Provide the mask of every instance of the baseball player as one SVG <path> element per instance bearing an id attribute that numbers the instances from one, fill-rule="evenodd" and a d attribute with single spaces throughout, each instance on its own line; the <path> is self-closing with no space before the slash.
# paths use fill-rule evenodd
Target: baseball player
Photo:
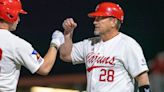
<path id="1" fill-rule="evenodd" d="M 95 27 L 94 32 L 98 37 L 89 38 L 79 42 L 73 44 L 72 39 L 73 31 L 77 26 L 77 25 L 72 18 L 67 18 L 63 23 L 65 42 L 61 47 L 60 50 L 60 58 L 67 62 L 71 62 L 75 64 L 85 63 L 86 67 L 87 77 L 87 92 L 134 92 L 134 79 L 136 79 L 138 83 L 139 89 L 140 92 L 150 92 L 149 81 L 147 72 L 148 68 L 144 57 L 143 52 L 139 44 L 132 38 L 119 31 L 119 29 L 121 25 L 122 22 L 123 24 L 124 13 L 121 7 L 117 4 L 110 2 L 104 2 L 97 5 L 95 12 L 89 13 L 88 16 L 91 17 L 95 18 L 94 22 L 93 23 Z"/>
<path id="2" fill-rule="evenodd" d="M 35 73 L 35 72 L 41 75 L 47 75 L 50 71 L 54 64 L 56 58 L 57 52 L 57 51 L 60 46 L 64 41 L 64 36 L 61 32 L 57 31 L 54 32 L 52 36 L 52 40 L 50 46 L 50 47 L 46 55 L 42 58 L 37 51 L 33 48 L 31 44 L 15 35 L 10 32 L 16 30 L 17 25 L 20 19 L 19 18 L 19 14 L 27 14 L 27 12 L 23 10 L 21 4 L 20 0 L 0 0 L 0 92 L 16 92 L 16 89 L 20 73 L 21 66 L 24 66 L 32 72 L 30 73 Z"/>

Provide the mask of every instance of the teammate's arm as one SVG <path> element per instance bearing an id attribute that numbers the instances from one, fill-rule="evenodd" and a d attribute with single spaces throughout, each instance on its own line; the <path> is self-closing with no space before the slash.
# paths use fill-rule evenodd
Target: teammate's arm
<path id="1" fill-rule="evenodd" d="M 71 57 L 71 53 L 73 45 L 72 38 L 73 34 L 73 30 L 75 29 L 77 25 L 72 18 L 67 18 L 69 19 L 64 20 L 63 24 L 64 32 L 64 36 L 65 40 L 64 44 L 60 47 L 60 58 L 65 61 L 67 62 L 71 62 L 72 61 Z"/>
<path id="2" fill-rule="evenodd" d="M 148 77 L 148 73 L 146 72 L 144 72 L 142 73 L 135 78 L 137 80 L 139 88 L 139 92 L 151 92 L 150 87 L 149 78 Z"/>
<path id="3" fill-rule="evenodd" d="M 71 56 L 72 47 L 73 45 L 72 38 L 69 37 L 70 34 L 68 35 L 63 36 L 65 37 L 65 43 L 61 46 L 60 51 L 60 58 L 65 61 L 67 62 L 71 62 L 72 61 Z"/>
<path id="4" fill-rule="evenodd" d="M 62 33 L 58 31 L 55 31 L 52 36 L 52 40 L 50 46 L 50 47 L 47 53 L 44 57 L 44 62 L 40 67 L 37 72 L 38 74 L 43 75 L 47 75 L 49 73 L 55 62 L 58 49 L 59 49 L 60 45 L 64 43 L 64 37 Z"/>

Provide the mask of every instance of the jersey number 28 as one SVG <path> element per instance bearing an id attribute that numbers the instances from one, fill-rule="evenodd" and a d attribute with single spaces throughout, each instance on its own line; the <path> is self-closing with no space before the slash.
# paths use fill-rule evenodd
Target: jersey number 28
<path id="1" fill-rule="evenodd" d="M 111 70 L 101 69 L 101 73 L 99 77 L 99 81 L 104 82 L 113 82 L 114 78 L 114 70 Z"/>

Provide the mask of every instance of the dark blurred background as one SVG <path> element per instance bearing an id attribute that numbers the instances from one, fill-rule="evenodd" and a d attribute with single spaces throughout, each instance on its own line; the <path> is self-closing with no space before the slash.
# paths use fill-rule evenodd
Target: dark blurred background
<path id="1" fill-rule="evenodd" d="M 78 23 L 78 27 L 76 28 L 74 32 L 73 41 L 76 42 L 84 39 L 90 37 L 94 36 L 93 33 L 93 29 L 94 27 L 92 23 L 93 19 L 90 18 L 86 15 L 90 12 L 94 11 L 95 8 L 98 3 L 105 1 L 109 1 L 117 3 L 122 7 L 125 13 L 124 19 L 124 23 L 123 23 L 120 31 L 129 35 L 135 39 L 141 45 L 145 55 L 146 60 L 148 61 L 154 57 L 157 53 L 164 50 L 164 28 L 163 30 L 164 22 L 164 0 L 22 0 L 23 8 L 29 13 L 26 15 L 21 16 L 21 21 L 16 32 L 13 33 L 23 38 L 32 44 L 35 49 L 43 56 L 44 56 L 47 51 L 49 47 L 49 44 L 51 40 L 51 34 L 52 34 L 54 30 L 59 30 L 63 31 L 62 27 L 62 23 L 65 18 L 72 17 Z M 85 68 L 84 64 L 78 65 L 73 65 L 70 63 L 65 63 L 60 61 L 59 56 L 58 56 L 57 60 L 50 74 L 48 75 L 68 74 L 81 73 L 85 73 Z M 21 77 L 24 76 L 31 76 L 31 74 L 27 69 L 23 68 L 22 67 Z"/>

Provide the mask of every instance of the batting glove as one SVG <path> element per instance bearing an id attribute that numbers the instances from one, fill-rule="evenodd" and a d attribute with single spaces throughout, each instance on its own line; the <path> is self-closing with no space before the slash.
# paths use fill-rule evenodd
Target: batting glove
<path id="1" fill-rule="evenodd" d="M 52 37 L 51 43 L 50 46 L 55 47 L 58 49 L 59 49 L 59 48 L 64 42 L 64 36 L 62 32 L 57 30 L 53 32 Z"/>

